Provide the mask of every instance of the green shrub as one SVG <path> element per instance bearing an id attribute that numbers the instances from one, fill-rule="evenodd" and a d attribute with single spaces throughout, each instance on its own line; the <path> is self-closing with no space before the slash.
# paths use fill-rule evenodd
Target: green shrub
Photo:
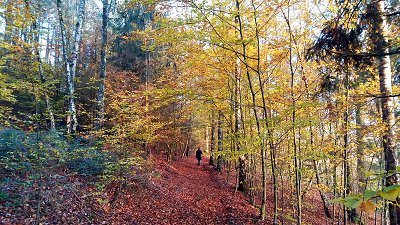
<path id="1" fill-rule="evenodd" d="M 30 169 L 31 165 L 29 161 L 26 160 L 29 150 L 26 144 L 27 136 L 23 131 L 16 130 L 16 129 L 7 128 L 0 130 L 0 164 L 4 164 L 3 169 L 8 170 L 14 171 L 26 169 Z"/>
<path id="2" fill-rule="evenodd" d="M 33 168 L 48 168 L 62 166 L 66 166 L 72 171 L 82 175 L 94 176 L 102 174 L 105 169 L 105 162 L 110 161 L 110 156 L 101 151 L 101 145 L 92 138 L 91 139 L 80 137 L 69 140 L 61 133 L 52 131 L 40 132 L 41 133 L 31 132 L 27 133 L 20 130 L 9 128 L 0 130 L 0 163 L 5 165 L 4 168 L 9 172 L 30 170 Z"/>
<path id="3" fill-rule="evenodd" d="M 87 138 L 79 136 L 69 139 L 59 132 L 49 131 L 37 133 L 35 132 L 25 132 L 20 130 L 9 128 L 0 130 L 0 165 L 4 165 L 5 172 L 8 173 L 30 171 L 33 169 L 47 169 L 63 166 L 67 167 L 70 171 L 85 176 L 100 176 L 105 180 L 113 181 L 127 179 L 139 171 L 144 162 L 143 158 L 139 156 L 140 149 L 134 149 L 126 143 L 121 144 L 113 143 L 110 144 L 111 148 L 106 151 L 103 149 L 102 142 L 92 137 Z"/>
<path id="4" fill-rule="evenodd" d="M 26 139 L 26 135 L 23 131 L 15 130 L 17 129 L 5 128 L 7 129 L 0 130 L 0 157 L 9 157 L 12 153 L 13 152 L 23 152 L 27 150 L 25 145 L 24 144 L 24 140 Z"/>
<path id="5" fill-rule="evenodd" d="M 106 168 L 106 164 L 114 159 L 108 154 L 94 147 L 80 147 L 69 152 L 68 156 L 68 160 L 66 164 L 68 168 L 72 171 L 77 173 L 81 175 L 90 176 L 97 176 L 102 174 Z"/>

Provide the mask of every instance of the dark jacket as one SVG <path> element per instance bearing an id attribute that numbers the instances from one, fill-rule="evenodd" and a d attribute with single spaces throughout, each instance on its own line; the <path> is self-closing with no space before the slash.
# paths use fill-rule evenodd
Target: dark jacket
<path id="1" fill-rule="evenodd" d="M 199 148 L 196 152 L 196 158 L 199 160 L 203 159 L 202 158 L 202 154 L 203 154 L 201 150 Z"/>

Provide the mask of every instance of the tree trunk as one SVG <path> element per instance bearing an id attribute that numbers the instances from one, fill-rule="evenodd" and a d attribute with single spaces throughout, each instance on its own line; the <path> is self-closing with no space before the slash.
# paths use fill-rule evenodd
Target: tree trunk
<path id="1" fill-rule="evenodd" d="M 300 154 L 297 148 L 297 144 L 301 144 L 296 142 L 296 129 L 295 125 L 296 119 L 296 104 L 294 84 L 294 80 L 295 74 L 293 66 L 292 55 L 292 46 L 293 38 L 290 21 L 290 7 L 288 7 L 287 17 L 285 16 L 286 21 L 288 26 L 290 38 L 289 53 L 289 63 L 291 79 L 290 83 L 291 89 L 292 111 L 292 132 L 293 138 L 292 142 L 293 146 L 293 157 L 295 173 L 296 201 L 296 211 L 297 215 L 296 216 L 297 224 L 300 225 L 302 224 L 302 210 L 301 187 L 301 172 L 300 174 L 301 167 L 301 163 Z"/>
<path id="2" fill-rule="evenodd" d="M 357 103 L 355 112 L 356 130 L 356 139 L 357 145 L 356 149 L 357 153 L 357 174 L 358 186 L 357 184 L 358 193 L 364 193 L 365 189 L 365 183 L 366 181 L 365 176 L 365 172 L 364 153 L 365 143 L 363 139 L 363 137 L 362 131 L 364 124 L 362 119 L 361 110 L 361 105 Z"/>
<path id="3" fill-rule="evenodd" d="M 54 131 L 55 129 L 55 120 L 53 111 L 51 107 L 50 98 L 47 91 L 46 83 L 46 79 L 44 73 L 42 61 L 40 55 L 39 45 L 40 37 L 40 33 L 38 30 L 37 25 L 37 21 L 34 21 L 34 30 L 37 32 L 36 37 L 35 49 L 38 65 L 39 77 L 44 89 L 44 93 L 46 109 L 47 111 L 50 123 L 50 130 Z"/>
<path id="4" fill-rule="evenodd" d="M 257 16 L 257 8 L 253 0 L 251 2 L 251 4 L 253 9 L 253 13 L 255 26 L 257 46 L 257 74 L 263 107 L 263 114 L 267 131 L 269 149 L 271 165 L 271 169 L 273 188 L 273 203 L 274 207 L 273 214 L 273 224 L 278 224 L 277 218 L 278 216 L 278 191 L 277 186 L 276 165 L 276 156 L 275 151 L 276 153 L 275 145 L 273 137 L 273 130 L 271 129 L 269 120 L 270 120 L 272 116 L 270 110 L 267 109 L 267 107 L 264 89 L 264 83 L 261 76 L 261 61 L 260 54 L 261 56 L 259 30 Z M 262 168 L 264 174 L 266 174 L 266 169 L 264 165 Z"/>
<path id="5" fill-rule="evenodd" d="M 106 56 L 107 46 L 108 34 L 107 36 L 108 21 L 109 7 L 108 0 L 103 0 L 102 28 L 102 35 L 100 63 L 100 80 L 98 92 L 97 107 L 97 113 L 95 129 L 100 129 L 103 125 L 104 121 L 105 107 L 104 103 L 105 91 L 106 68 Z"/>
<path id="6" fill-rule="evenodd" d="M 215 124 L 214 111 L 212 111 L 211 116 L 211 127 L 210 148 L 210 152 L 209 165 L 215 166 L 214 165 L 214 155 L 213 155 L 215 151 Z"/>
<path id="7" fill-rule="evenodd" d="M 343 187 L 344 191 L 343 192 L 343 198 L 346 198 L 350 193 L 350 172 L 348 147 L 349 143 L 348 127 L 349 117 L 347 102 L 348 92 L 347 86 L 346 88 L 346 100 L 345 104 L 346 104 L 345 108 L 343 125 L 344 129 L 343 142 L 343 180 L 344 178 Z M 348 208 L 343 205 L 343 224 L 347 224 L 348 219 L 353 222 L 353 210 Z"/>
<path id="8" fill-rule="evenodd" d="M 75 85 L 74 81 L 76 73 L 77 56 L 79 52 L 79 44 L 82 34 L 82 30 L 83 20 L 85 12 L 85 0 L 80 0 L 78 7 L 78 13 L 74 31 L 74 39 L 72 49 L 70 49 L 70 43 L 67 43 L 63 17 L 61 0 L 57 0 L 57 8 L 59 19 L 61 33 L 62 45 L 63 56 L 67 81 L 68 93 L 69 103 L 68 107 L 67 124 L 67 133 L 75 133 L 78 125 L 75 103 L 75 98 L 74 94 L 75 90 Z"/>
<path id="9" fill-rule="evenodd" d="M 216 170 L 219 172 L 223 171 L 222 170 L 222 160 L 223 142 L 223 127 L 222 116 L 223 118 L 222 112 L 219 112 L 218 115 L 218 132 L 217 130 L 218 136 L 218 151 L 219 153 L 217 159 L 217 163 Z"/>
<path id="10" fill-rule="evenodd" d="M 51 44 L 52 46 L 52 42 L 53 36 L 51 40 L 50 38 L 51 29 L 50 26 L 50 20 L 48 16 L 47 20 L 48 26 L 47 31 L 46 42 L 46 46 L 45 55 L 46 63 L 51 65 L 50 54 L 51 54 L 50 51 L 51 51 L 50 48 Z"/>
<path id="11" fill-rule="evenodd" d="M 60 26 L 61 39 L 62 45 L 61 43 L 62 49 L 62 55 L 64 62 L 65 71 L 65 75 L 67 79 L 67 85 L 69 88 L 70 79 L 71 81 L 70 74 L 70 69 L 68 57 L 69 53 L 69 45 L 66 40 L 66 35 L 65 31 L 64 22 L 61 5 L 61 0 L 57 0 L 57 8 Z M 69 110 L 67 116 L 67 132 L 70 133 L 71 131 L 71 114 L 70 107 L 71 107 L 69 104 Z M 70 101 L 74 102 L 72 97 Z M 71 98 L 71 96 L 68 97 Z"/>
<path id="12" fill-rule="evenodd" d="M 247 63 L 247 54 L 246 45 L 244 40 L 243 27 L 240 11 L 240 2 L 237 0 L 235 2 L 238 13 L 236 18 L 237 18 L 239 26 L 239 31 L 242 49 L 243 54 L 243 58 L 242 62 L 245 64 L 246 70 L 246 74 L 251 94 L 252 100 L 252 108 L 255 119 L 256 120 L 257 132 L 258 135 L 261 140 L 260 147 L 261 158 L 262 178 L 262 196 L 260 210 L 260 216 L 261 220 L 265 220 L 266 214 L 266 181 L 267 179 L 265 158 L 266 159 L 265 145 L 261 131 L 260 123 L 256 107 L 256 93 L 253 86 L 250 71 L 249 65 Z"/>
<path id="13" fill-rule="evenodd" d="M 397 177 L 389 172 L 396 170 L 397 164 L 395 154 L 395 143 L 393 127 L 395 123 L 393 98 L 389 97 L 392 93 L 392 75 L 390 62 L 390 58 L 387 54 L 386 56 L 377 56 L 379 74 L 380 90 L 382 96 L 381 100 L 382 120 L 385 125 L 385 130 L 383 136 L 383 146 L 385 158 L 385 169 L 389 174 L 386 178 L 386 186 L 394 185 L 398 183 Z M 370 38 L 372 43 L 374 43 L 373 50 L 378 53 L 383 55 L 389 51 L 387 36 L 388 32 L 388 27 L 386 19 L 384 15 L 385 11 L 384 9 L 386 1 L 374 1 L 368 8 L 368 14 L 370 14 L 371 22 Z M 400 207 L 396 206 L 396 202 L 393 202 L 393 204 L 389 204 L 389 217 L 391 225 L 400 224 Z M 398 198 L 397 202 L 399 202 Z"/>
<path id="14" fill-rule="evenodd" d="M 74 93 L 75 89 L 74 85 L 74 81 L 76 73 L 77 60 L 79 51 L 79 45 L 81 38 L 82 34 L 83 20 L 85 12 L 85 0 L 80 0 L 79 2 L 78 11 L 78 15 L 74 33 L 74 39 L 72 53 L 71 58 L 70 83 L 69 81 L 70 89 L 70 111 L 72 118 L 72 122 L 71 126 L 72 128 L 71 132 L 75 133 L 78 125 L 77 116 L 74 99 L 75 99 Z"/>
<path id="15" fill-rule="evenodd" d="M 247 160 L 245 156 L 240 156 L 239 158 L 238 175 L 238 190 L 243 192 L 246 193 L 247 193 L 247 183 L 246 168 L 248 167 L 246 161 L 247 163 Z"/>
<path id="16" fill-rule="evenodd" d="M 240 95 L 240 62 L 237 62 L 236 65 L 235 77 L 234 106 L 235 125 L 234 130 L 235 134 L 234 136 L 235 150 L 240 152 L 241 146 L 240 142 L 242 129 L 241 130 L 242 124 L 241 118 Z M 247 156 L 243 155 L 239 157 L 238 176 L 238 190 L 244 192 L 246 195 L 248 191 L 248 184 L 247 171 L 249 168 L 247 164 Z"/>

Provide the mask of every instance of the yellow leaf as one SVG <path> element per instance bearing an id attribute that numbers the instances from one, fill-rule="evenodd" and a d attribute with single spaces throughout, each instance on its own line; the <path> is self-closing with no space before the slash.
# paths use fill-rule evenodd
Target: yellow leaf
<path id="1" fill-rule="evenodd" d="M 374 212 L 376 207 L 375 204 L 370 201 L 365 201 L 363 202 L 362 202 L 360 206 L 360 210 L 364 211 L 365 212 L 370 214 Z"/>

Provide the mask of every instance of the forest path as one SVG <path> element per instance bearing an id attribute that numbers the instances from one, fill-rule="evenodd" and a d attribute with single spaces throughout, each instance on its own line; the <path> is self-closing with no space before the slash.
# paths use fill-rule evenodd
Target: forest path
<path id="1" fill-rule="evenodd" d="M 203 165 L 198 166 L 194 157 L 180 160 L 170 165 L 158 158 L 156 159 L 158 178 L 152 179 L 150 183 L 146 189 L 138 189 L 131 195 L 125 195 L 111 207 L 109 221 L 114 224 L 156 224 L 255 224 L 258 220 L 258 209 L 251 206 L 241 192 L 234 194 L 234 186 L 223 180 L 224 178 L 214 171 L 212 167 L 208 165 L 208 158 L 203 160 Z"/>

